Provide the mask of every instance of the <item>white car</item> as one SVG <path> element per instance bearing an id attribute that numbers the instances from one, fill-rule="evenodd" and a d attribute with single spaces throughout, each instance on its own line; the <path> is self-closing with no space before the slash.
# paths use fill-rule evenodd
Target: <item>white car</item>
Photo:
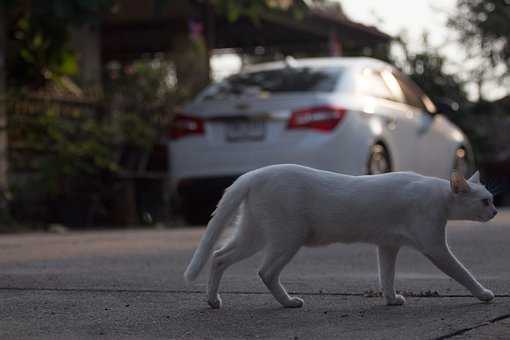
<path id="1" fill-rule="evenodd" d="M 179 198 L 186 218 L 193 223 L 205 222 L 222 192 L 236 177 L 250 170 L 277 163 L 294 163 L 345 174 L 357 175 L 409 170 L 426 175 L 447 178 L 455 166 L 462 162 L 463 169 L 468 169 L 473 159 L 469 142 L 461 130 L 439 113 L 433 103 L 411 80 L 387 63 L 372 58 L 314 58 L 274 62 L 255 65 L 218 83 L 212 84 L 201 93 L 177 115 L 170 132 L 169 147 L 170 171 L 173 187 Z"/>

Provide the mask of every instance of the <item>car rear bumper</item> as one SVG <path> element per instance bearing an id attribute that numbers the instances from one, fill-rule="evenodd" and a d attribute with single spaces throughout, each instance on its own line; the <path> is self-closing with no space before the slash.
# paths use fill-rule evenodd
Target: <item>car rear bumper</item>
<path id="1" fill-rule="evenodd" d="M 322 140 L 313 139 L 309 144 L 305 142 L 291 147 L 277 147 L 261 149 L 233 150 L 208 149 L 200 150 L 178 146 L 171 146 L 169 150 L 171 163 L 170 168 L 170 176 L 174 185 L 181 181 L 186 179 L 231 177 L 233 175 L 239 175 L 258 168 L 270 165 L 290 163 L 303 165 L 325 170 L 355 175 L 364 174 L 369 147 L 352 142 L 341 145 L 334 139 Z"/>
<path id="2" fill-rule="evenodd" d="M 231 174 L 241 174 L 262 167 L 275 164 L 293 163 L 328 170 L 337 170 L 340 165 L 337 160 L 332 157 L 324 157 L 327 152 L 323 151 L 308 155 L 290 150 L 276 150 L 265 152 L 240 152 L 216 153 L 213 159 L 203 160 L 208 154 L 196 154 L 191 158 L 184 157 L 179 157 L 174 153 L 172 160 L 176 162 L 171 168 L 171 176 L 176 179 L 205 177 L 216 177 L 227 176 Z"/>

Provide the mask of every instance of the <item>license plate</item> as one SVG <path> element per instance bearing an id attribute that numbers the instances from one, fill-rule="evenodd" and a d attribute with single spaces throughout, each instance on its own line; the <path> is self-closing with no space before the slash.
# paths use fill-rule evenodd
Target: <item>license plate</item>
<path id="1" fill-rule="evenodd" d="M 265 122 L 259 121 L 241 121 L 237 122 L 230 122 L 226 124 L 225 137 L 228 142 L 255 141 L 263 140 L 265 136 L 265 131 L 266 129 Z"/>

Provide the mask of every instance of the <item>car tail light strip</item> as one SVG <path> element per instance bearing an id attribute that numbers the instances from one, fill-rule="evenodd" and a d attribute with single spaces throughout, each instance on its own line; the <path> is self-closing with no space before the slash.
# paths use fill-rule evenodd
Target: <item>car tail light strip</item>
<path id="1" fill-rule="evenodd" d="M 205 132 L 204 123 L 203 119 L 198 118 L 179 114 L 174 119 L 171 125 L 169 133 L 171 139 L 179 139 L 186 136 L 193 135 L 203 135 Z"/>
<path id="2" fill-rule="evenodd" d="M 312 129 L 324 132 L 328 132 L 334 130 L 343 119 L 346 113 L 346 109 L 330 106 L 319 106 L 310 108 L 302 109 L 293 112 L 288 123 L 288 129 Z"/>

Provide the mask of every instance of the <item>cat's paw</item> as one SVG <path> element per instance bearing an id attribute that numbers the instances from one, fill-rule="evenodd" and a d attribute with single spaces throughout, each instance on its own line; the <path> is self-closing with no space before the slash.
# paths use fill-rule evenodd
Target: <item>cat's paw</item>
<path id="1" fill-rule="evenodd" d="M 284 307 L 287 308 L 301 308 L 304 304 L 304 300 L 298 297 L 292 297 L 285 303 Z"/>
<path id="2" fill-rule="evenodd" d="M 219 295 L 214 296 L 216 297 L 210 298 L 207 301 L 207 302 L 211 308 L 215 309 L 219 309 L 222 305 L 222 301 Z"/>
<path id="3" fill-rule="evenodd" d="M 476 296 L 479 300 L 486 302 L 489 302 L 493 300 L 495 296 L 494 297 L 494 293 L 491 290 L 485 289 L 483 291 Z"/>
<path id="4" fill-rule="evenodd" d="M 406 301 L 406 300 L 403 295 L 397 294 L 393 297 L 389 298 L 390 297 L 385 297 L 385 299 L 386 305 L 391 306 L 396 306 L 403 305 Z"/>

